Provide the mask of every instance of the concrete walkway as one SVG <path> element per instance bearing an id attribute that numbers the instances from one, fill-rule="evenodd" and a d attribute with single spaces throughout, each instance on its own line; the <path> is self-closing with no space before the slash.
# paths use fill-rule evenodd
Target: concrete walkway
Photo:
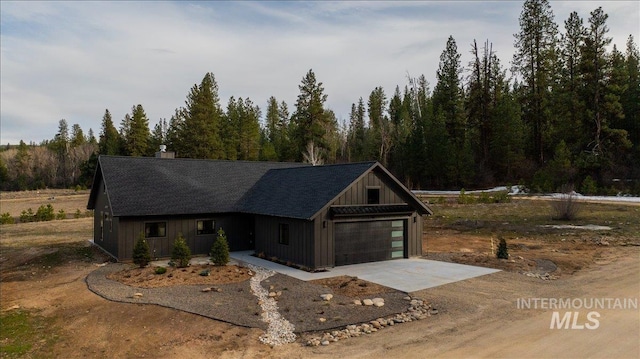
<path id="1" fill-rule="evenodd" d="M 499 272 L 495 269 L 429 260 L 417 258 L 401 259 L 342 266 L 332 268 L 325 272 L 311 273 L 279 264 L 253 256 L 253 251 L 242 251 L 240 252 L 231 252 L 230 257 L 239 263 L 253 264 L 300 280 L 307 281 L 346 275 L 355 277 L 408 293 L 488 274 Z"/>

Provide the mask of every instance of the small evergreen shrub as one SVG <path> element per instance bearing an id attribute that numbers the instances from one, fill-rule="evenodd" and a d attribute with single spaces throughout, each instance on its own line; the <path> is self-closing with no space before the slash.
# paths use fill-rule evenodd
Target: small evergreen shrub
<path id="1" fill-rule="evenodd" d="M 25 210 L 22 211 L 20 217 L 20 222 L 22 223 L 33 222 L 35 219 L 33 211 L 31 208 L 27 208 L 29 209 L 25 211 Z"/>
<path id="2" fill-rule="evenodd" d="M 493 196 L 493 202 L 496 203 L 510 203 L 511 201 L 511 196 L 509 196 L 509 191 L 498 191 L 500 192 L 495 192 Z"/>
<path id="3" fill-rule="evenodd" d="M 461 204 L 472 204 L 476 202 L 475 196 L 467 194 L 466 193 L 465 189 L 461 189 L 458 198 L 458 203 Z"/>
<path id="4" fill-rule="evenodd" d="M 62 209 L 60 209 L 56 215 L 56 219 L 58 220 L 62 220 L 66 219 L 66 214 L 64 210 Z"/>
<path id="5" fill-rule="evenodd" d="M 211 251 L 211 260 L 215 266 L 222 266 L 226 265 L 229 261 L 229 249 L 225 232 L 221 227 L 218 231 L 217 236 L 213 244 Z"/>
<path id="6" fill-rule="evenodd" d="M 45 205 L 41 205 L 38 209 L 35 215 L 35 220 L 38 221 L 50 221 L 54 219 L 55 218 L 55 214 L 53 206 L 50 204 Z"/>
<path id="7" fill-rule="evenodd" d="M 499 237 L 499 242 L 496 255 L 498 259 L 508 259 L 509 256 L 508 251 L 507 244 L 505 239 L 501 237 Z"/>
<path id="8" fill-rule="evenodd" d="M 180 232 L 174 243 L 172 251 L 171 259 L 175 264 L 178 268 L 183 268 L 188 266 L 191 259 L 191 254 L 190 249 L 184 238 Z"/>
<path id="9" fill-rule="evenodd" d="M 167 271 L 168 270 L 164 267 L 156 267 L 155 271 L 155 275 L 156 274 L 160 275 L 166 273 Z"/>
<path id="10" fill-rule="evenodd" d="M 596 195 L 598 190 L 596 181 L 590 176 L 587 176 L 583 181 L 581 187 L 581 192 L 586 195 Z"/>
<path id="11" fill-rule="evenodd" d="M 77 219 L 81 218 L 82 217 L 82 213 L 81 213 L 80 209 L 77 209 L 75 213 L 74 214 L 74 218 Z"/>
<path id="12" fill-rule="evenodd" d="M 2 215 L 0 215 L 0 224 L 14 224 L 15 222 L 14 218 L 13 218 L 9 212 L 5 212 L 7 213 L 2 213 Z"/>
<path id="13" fill-rule="evenodd" d="M 493 203 L 493 200 L 491 196 L 488 192 L 481 192 L 477 199 L 478 203 L 482 203 L 487 204 Z"/>
<path id="14" fill-rule="evenodd" d="M 142 268 L 147 266 L 151 260 L 150 249 L 143 232 L 141 232 L 134 246 L 133 253 L 133 262 Z"/>

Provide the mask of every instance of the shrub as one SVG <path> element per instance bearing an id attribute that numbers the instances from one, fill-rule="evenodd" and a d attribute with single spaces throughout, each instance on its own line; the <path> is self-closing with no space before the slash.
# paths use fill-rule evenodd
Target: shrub
<path id="1" fill-rule="evenodd" d="M 494 192 L 493 201 L 495 203 L 510 203 L 511 199 L 511 196 L 509 196 L 509 191 L 500 191 L 495 193 Z"/>
<path id="2" fill-rule="evenodd" d="M 62 209 L 60 209 L 56 215 L 56 219 L 58 220 L 62 220 L 66 219 L 66 214 L 64 210 Z"/>
<path id="3" fill-rule="evenodd" d="M 466 194 L 466 193 L 465 189 L 461 189 L 458 198 L 458 203 L 461 204 L 472 204 L 476 202 L 475 197 L 472 195 Z"/>
<path id="4" fill-rule="evenodd" d="M 175 263 L 178 268 L 183 268 L 188 266 L 191 259 L 191 253 L 187 243 L 181 233 L 179 233 L 178 236 L 174 242 L 172 251 L 171 260 Z"/>
<path id="5" fill-rule="evenodd" d="M 25 211 L 25 210 L 22 211 L 20 217 L 20 222 L 23 223 L 32 222 L 35 220 L 33 211 L 31 208 L 27 208 L 29 209 Z"/>
<path id="6" fill-rule="evenodd" d="M 552 212 L 552 219 L 557 220 L 562 220 L 567 221 L 575 219 L 580 209 L 580 202 L 576 199 L 573 191 L 567 189 L 561 194 L 559 198 L 554 200 L 551 202 Z"/>
<path id="7" fill-rule="evenodd" d="M 135 244 L 133 251 L 133 262 L 142 268 L 148 265 L 151 260 L 150 249 L 143 232 L 141 232 Z"/>
<path id="8" fill-rule="evenodd" d="M 218 231 L 217 236 L 213 244 L 211 251 L 211 260 L 215 266 L 221 266 L 226 265 L 229 261 L 229 249 L 225 232 L 221 227 Z"/>
<path id="9" fill-rule="evenodd" d="M 54 219 L 55 217 L 55 213 L 52 205 L 50 204 L 45 205 L 41 205 L 38 209 L 35 215 L 35 220 L 38 221 L 50 221 Z"/>
<path id="10" fill-rule="evenodd" d="M 498 259 L 508 259 L 509 255 L 508 256 L 508 251 L 507 244 L 505 239 L 501 237 L 499 237 L 499 242 L 496 255 Z"/>
<path id="11" fill-rule="evenodd" d="M 590 176 L 587 176 L 583 181 L 581 187 L 581 192 L 586 195 L 596 195 L 598 190 L 596 181 Z"/>
<path id="12" fill-rule="evenodd" d="M 0 215 L 0 224 L 14 224 L 15 222 L 14 218 L 11 216 L 9 212 L 5 212 L 7 213 L 2 213 L 2 215 Z"/>
<path id="13" fill-rule="evenodd" d="M 74 214 L 74 218 L 77 219 L 81 218 L 82 217 L 82 213 L 81 213 L 80 209 L 77 209 L 75 213 Z"/>
<path id="14" fill-rule="evenodd" d="M 164 267 L 156 267 L 155 270 L 155 274 L 161 275 L 162 274 L 166 273 L 167 271 L 168 270 Z"/>

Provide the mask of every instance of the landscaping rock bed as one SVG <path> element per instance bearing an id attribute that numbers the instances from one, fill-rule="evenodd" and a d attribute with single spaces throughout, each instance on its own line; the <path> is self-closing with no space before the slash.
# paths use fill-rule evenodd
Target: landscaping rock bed
<path id="1" fill-rule="evenodd" d="M 250 281 L 215 285 L 215 290 L 206 290 L 213 285 L 181 285 L 152 288 L 133 287 L 107 278 L 109 274 L 131 267 L 120 263 L 110 263 L 95 270 L 87 276 L 86 283 L 90 290 L 106 299 L 119 302 L 139 304 L 153 304 L 176 309 L 241 326 L 268 329 L 268 324 L 262 320 L 262 309 L 250 286 Z M 328 330 L 345 327 L 354 324 L 366 323 L 407 311 L 409 304 L 405 299 L 406 294 L 398 291 L 392 291 L 363 298 L 354 298 L 331 292 L 331 288 L 303 281 L 281 274 L 276 274 L 259 282 L 268 293 L 276 293 L 272 298 L 276 301 L 280 315 L 294 326 L 296 333 Z M 384 306 L 372 306 L 354 304 L 355 300 L 373 299 L 375 297 L 384 299 Z M 321 298 L 322 294 L 333 294 L 329 301 Z"/>

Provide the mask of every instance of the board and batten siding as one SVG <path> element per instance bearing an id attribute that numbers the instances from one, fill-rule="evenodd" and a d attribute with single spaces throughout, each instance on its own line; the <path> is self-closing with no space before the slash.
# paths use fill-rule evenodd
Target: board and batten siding
<path id="1" fill-rule="evenodd" d="M 329 205 L 315 218 L 314 222 L 314 257 L 313 261 L 315 269 L 335 267 L 335 223 L 363 220 L 407 220 L 406 245 L 407 257 L 422 256 L 422 241 L 423 219 L 415 210 L 410 216 L 380 216 L 345 218 L 338 220 L 331 218 Z M 330 205 L 367 205 L 367 188 L 380 188 L 380 204 L 399 204 L 408 203 L 407 199 L 401 197 L 398 193 L 405 192 L 394 183 L 384 177 L 379 176 L 376 171 L 371 171 L 350 186 L 339 196 Z"/>
<path id="2" fill-rule="evenodd" d="M 313 222 L 305 220 L 271 216 L 264 216 L 260 215 L 255 217 L 256 239 L 256 243 L 255 252 L 258 254 L 263 253 L 268 257 L 275 257 L 279 260 L 288 261 L 311 268 L 315 268 L 313 257 L 314 250 L 313 245 Z M 289 227 L 289 244 L 279 244 L 280 224 L 287 224 Z"/>
<path id="3" fill-rule="evenodd" d="M 215 239 L 219 228 L 223 228 L 227 237 L 230 250 L 242 250 L 253 249 L 254 234 L 252 217 L 244 215 L 224 215 L 220 216 L 212 215 L 196 215 L 192 216 L 175 216 L 167 217 L 163 216 L 151 217 L 123 217 L 119 219 L 118 242 L 119 252 L 117 257 L 121 260 L 131 260 L 133 256 L 133 247 L 136 241 L 145 230 L 145 223 L 160 222 L 166 222 L 166 236 L 146 238 L 150 248 L 152 258 L 169 258 L 176 238 L 180 233 L 184 237 L 193 255 L 208 255 Z M 196 221 L 201 220 L 211 220 L 215 222 L 215 230 L 213 234 L 196 235 Z"/>
<path id="4" fill-rule="evenodd" d="M 105 194 L 104 185 L 101 181 L 98 186 L 102 189 L 96 197 L 94 209 L 94 242 L 116 258 L 119 254 L 118 239 L 118 219 L 113 217 L 106 193 Z"/>
<path id="5" fill-rule="evenodd" d="M 407 202 L 401 198 L 394 189 L 393 184 L 380 178 L 375 171 L 370 171 L 365 176 L 355 183 L 354 183 L 338 198 L 330 205 L 363 205 L 367 204 L 367 199 L 366 197 L 368 188 L 380 188 L 380 204 L 401 204 Z"/>

